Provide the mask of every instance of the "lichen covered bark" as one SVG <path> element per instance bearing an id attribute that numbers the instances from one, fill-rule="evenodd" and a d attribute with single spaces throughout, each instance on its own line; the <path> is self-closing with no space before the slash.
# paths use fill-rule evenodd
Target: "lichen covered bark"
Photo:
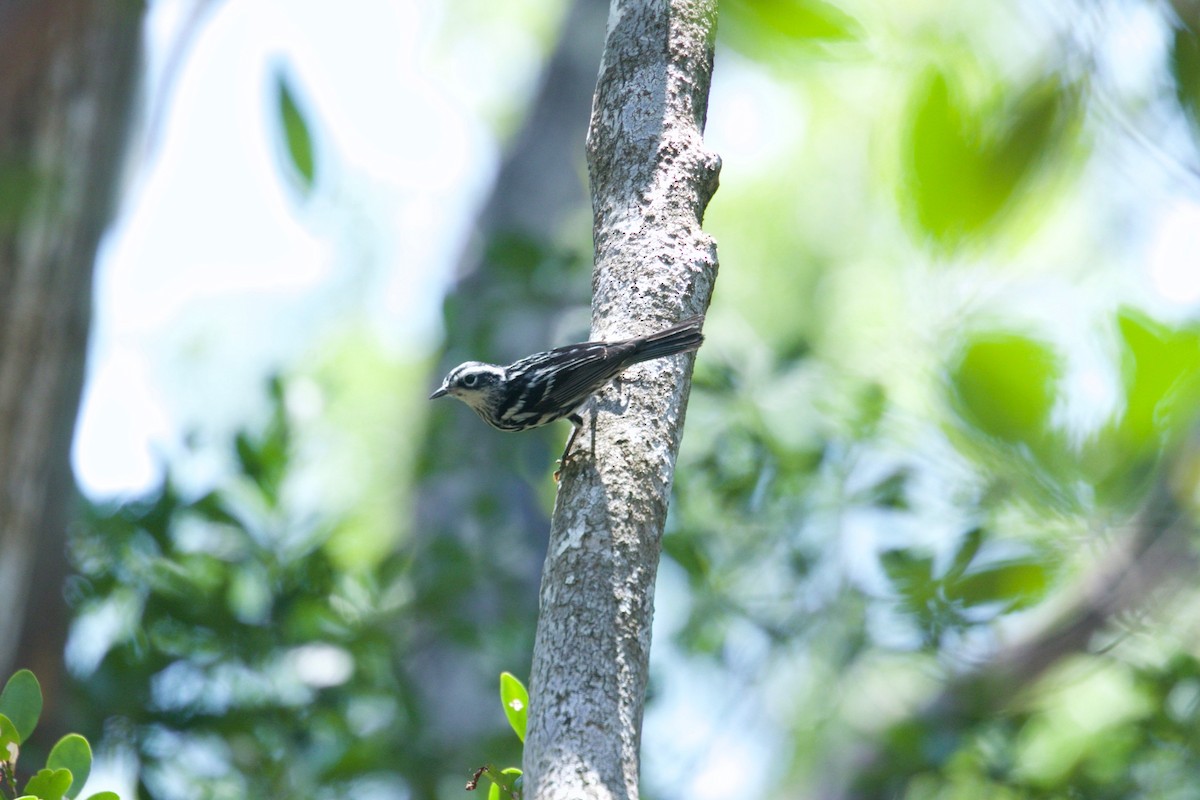
<path id="1" fill-rule="evenodd" d="M 595 402 L 594 453 L 590 428 L 579 437 L 576 456 L 564 469 L 543 577 L 531 685 L 530 722 L 525 753 L 526 797 L 535 799 L 637 798 L 641 723 L 647 681 L 654 586 L 675 458 L 681 435 L 693 357 L 688 354 L 637 365 Z M 704 211 L 717 185 L 719 159 L 704 148 L 702 137 L 712 67 L 716 0 L 613 0 L 587 144 L 594 214 L 593 338 L 610 339 L 648 333 L 705 311 L 710 300 L 717 267 L 715 243 L 700 229 Z"/>

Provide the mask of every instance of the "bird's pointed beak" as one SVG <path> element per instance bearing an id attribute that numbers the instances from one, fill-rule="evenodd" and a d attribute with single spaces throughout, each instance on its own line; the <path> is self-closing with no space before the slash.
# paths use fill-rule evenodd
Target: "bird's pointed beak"
<path id="1" fill-rule="evenodd" d="M 448 387 L 444 382 L 443 385 L 436 390 L 430 395 L 429 399 L 431 400 L 439 398 L 448 394 Z"/>

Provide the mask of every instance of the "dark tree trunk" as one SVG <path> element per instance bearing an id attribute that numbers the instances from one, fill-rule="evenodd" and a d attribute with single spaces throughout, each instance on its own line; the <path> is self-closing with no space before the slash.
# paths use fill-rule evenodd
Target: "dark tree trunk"
<path id="1" fill-rule="evenodd" d="M 0 680 L 17 667 L 31 667 L 41 680 L 49 704 L 62 696 L 58 689 L 67 623 L 63 584 L 66 575 L 65 532 L 76 496 L 68 457 L 83 379 L 91 303 L 91 277 L 96 250 L 113 209 L 135 80 L 143 4 L 126 0 L 0 0 L 0 588 Z M 46 718 L 53 727 L 53 705 Z"/>

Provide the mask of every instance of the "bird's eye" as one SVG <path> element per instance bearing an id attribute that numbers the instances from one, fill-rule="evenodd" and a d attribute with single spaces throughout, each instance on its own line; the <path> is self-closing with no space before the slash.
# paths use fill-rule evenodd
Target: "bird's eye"
<path id="1" fill-rule="evenodd" d="M 479 376 L 475 373 L 464 375 L 461 382 L 463 386 L 467 388 L 473 388 L 478 384 Z"/>

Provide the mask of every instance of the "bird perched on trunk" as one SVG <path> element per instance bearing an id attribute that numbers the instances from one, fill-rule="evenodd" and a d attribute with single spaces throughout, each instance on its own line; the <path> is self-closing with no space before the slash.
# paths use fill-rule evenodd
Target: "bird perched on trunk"
<path id="1" fill-rule="evenodd" d="M 701 346 L 704 316 L 698 316 L 656 333 L 613 342 L 596 341 L 573 344 L 534 354 L 506 366 L 474 361 L 465 362 L 452 369 L 430 399 L 451 395 L 468 405 L 487 423 L 502 431 L 520 431 L 542 426 L 563 418 L 569 419 L 575 427 L 564 451 L 564 460 L 583 421 L 577 411 L 609 381 L 633 364 L 695 350 Z"/>

